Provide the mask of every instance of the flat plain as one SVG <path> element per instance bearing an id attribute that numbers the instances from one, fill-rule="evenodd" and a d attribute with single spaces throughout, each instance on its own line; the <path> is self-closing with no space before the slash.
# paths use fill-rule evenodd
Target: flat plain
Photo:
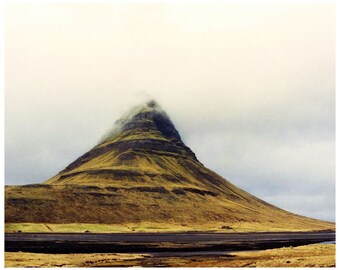
<path id="1" fill-rule="evenodd" d="M 177 256 L 169 254 L 163 256 L 148 254 L 132 254 L 112 253 L 106 254 L 102 253 L 84 254 L 48 254 L 17 252 L 5 252 L 5 266 L 8 267 L 130 267 L 134 266 L 151 267 L 158 267 L 162 266 L 169 267 L 335 267 L 335 244 L 315 244 L 296 247 L 287 247 L 260 251 L 244 252 L 233 252 L 216 255 L 202 254 L 196 256 L 192 254 L 188 256 Z"/>

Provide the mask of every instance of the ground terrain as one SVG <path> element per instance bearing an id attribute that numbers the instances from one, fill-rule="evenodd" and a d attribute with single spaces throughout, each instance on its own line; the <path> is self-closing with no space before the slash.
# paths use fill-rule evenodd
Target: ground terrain
<path id="1" fill-rule="evenodd" d="M 250 252 L 241 252 L 229 253 L 222 255 L 212 255 L 181 257 L 170 256 L 168 257 L 154 257 L 149 254 L 51 254 L 44 254 L 17 252 L 5 252 L 5 267 L 102 267 L 125 266 L 148 266 L 187 267 L 335 267 L 335 244 L 315 244 L 306 246 L 290 247 L 269 250 Z"/>
<path id="2" fill-rule="evenodd" d="M 157 187 L 138 187 L 138 189 L 154 188 L 154 191 L 138 191 L 133 188 L 118 188 L 117 186 L 42 185 L 33 187 L 27 186 L 13 186 L 6 188 L 6 231 L 41 232 L 81 232 L 88 230 L 95 232 L 158 231 L 214 231 L 218 230 L 234 232 L 263 231 L 305 231 L 335 229 L 334 223 L 310 219 L 287 212 L 267 204 L 262 203 L 251 197 L 244 199 L 230 199 L 222 194 L 215 196 L 198 194 L 193 192 L 188 192 L 184 195 L 177 194 L 163 186 L 160 193 Z"/>

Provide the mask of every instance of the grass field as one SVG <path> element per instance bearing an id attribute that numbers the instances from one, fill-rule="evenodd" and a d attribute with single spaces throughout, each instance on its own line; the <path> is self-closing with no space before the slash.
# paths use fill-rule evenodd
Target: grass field
<path id="1" fill-rule="evenodd" d="M 335 267 L 335 244 L 316 244 L 297 247 L 289 247 L 269 250 L 250 252 L 243 252 L 231 253 L 226 255 L 212 256 L 171 257 L 153 257 L 148 254 L 47 254 L 16 252 L 5 252 L 5 266 L 8 267 L 122 267 L 126 266 L 133 267 L 144 266 L 155 267 L 159 266 L 174 267 Z"/>
<path id="2" fill-rule="evenodd" d="M 5 231 L 7 233 L 20 231 L 23 232 L 52 232 L 61 233 L 68 232 L 81 233 L 86 231 L 90 231 L 94 233 L 104 233 L 127 232 L 153 232 L 157 231 L 162 232 L 171 232 L 188 231 L 189 229 L 188 227 L 179 225 L 168 226 L 165 224 L 161 224 L 144 222 L 139 224 L 128 224 L 124 225 L 112 224 L 92 224 L 78 223 L 62 224 L 28 223 L 9 223 L 5 224 Z"/>
<path id="3" fill-rule="evenodd" d="M 257 224 L 245 223 L 237 225 L 233 225 L 224 227 L 218 223 L 208 223 L 204 225 L 188 226 L 177 224 L 155 223 L 149 222 L 135 223 L 137 224 L 130 223 L 121 225 L 117 224 L 99 224 L 77 223 L 60 224 L 42 223 L 5 223 L 5 233 L 11 233 L 20 231 L 24 233 L 46 233 L 50 232 L 59 233 L 84 233 L 85 231 L 89 231 L 93 233 L 110 233 L 133 232 L 185 232 L 189 231 L 222 232 L 224 233 L 229 232 L 231 233 L 236 232 L 274 232 L 307 231 L 305 230 L 293 230 L 282 227 L 272 227 L 264 228 L 262 224 Z"/>

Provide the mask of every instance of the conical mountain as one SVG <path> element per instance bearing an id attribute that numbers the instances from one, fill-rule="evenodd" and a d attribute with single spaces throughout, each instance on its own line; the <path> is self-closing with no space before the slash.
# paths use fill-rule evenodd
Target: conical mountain
<path id="1" fill-rule="evenodd" d="M 199 163 L 195 155 L 182 141 L 180 135 L 167 115 L 159 106 L 155 101 L 151 101 L 135 108 L 122 118 L 117 121 L 112 131 L 103 138 L 102 142 L 73 162 L 57 175 L 45 183 L 51 184 L 119 184 L 119 181 L 127 181 L 123 184 L 131 185 L 135 185 L 143 183 L 152 185 L 162 183 L 167 184 L 174 183 L 187 185 L 192 182 L 192 184 L 198 184 L 197 180 L 182 174 L 182 167 L 195 168 L 196 163 Z"/>
<path id="2" fill-rule="evenodd" d="M 128 228 L 148 228 L 148 230 L 170 230 L 177 228 L 184 230 L 217 230 L 222 228 L 237 231 L 296 231 L 334 229 L 334 224 L 293 214 L 273 206 L 238 188 L 200 163 L 191 149 L 185 145 L 170 119 L 154 100 L 135 108 L 122 118 L 116 122 L 114 129 L 105 136 L 99 144 L 67 166 L 64 170 L 41 185 L 12 186 L 6 187 L 6 222 L 59 223 L 119 224 Z"/>

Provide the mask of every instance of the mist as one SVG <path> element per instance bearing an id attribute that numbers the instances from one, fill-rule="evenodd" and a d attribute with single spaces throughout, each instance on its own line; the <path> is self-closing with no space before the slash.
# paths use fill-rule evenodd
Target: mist
<path id="1" fill-rule="evenodd" d="M 161 114 L 168 118 L 168 117 L 166 113 L 159 105 L 155 100 L 151 98 L 135 106 L 124 114 L 122 117 L 115 121 L 115 122 L 112 128 L 106 132 L 106 133 L 99 142 L 100 143 L 104 142 L 107 139 L 113 136 L 119 132 L 122 131 L 123 126 L 127 123 L 131 121 L 135 115 L 143 111 L 147 111 L 151 108 Z"/>

